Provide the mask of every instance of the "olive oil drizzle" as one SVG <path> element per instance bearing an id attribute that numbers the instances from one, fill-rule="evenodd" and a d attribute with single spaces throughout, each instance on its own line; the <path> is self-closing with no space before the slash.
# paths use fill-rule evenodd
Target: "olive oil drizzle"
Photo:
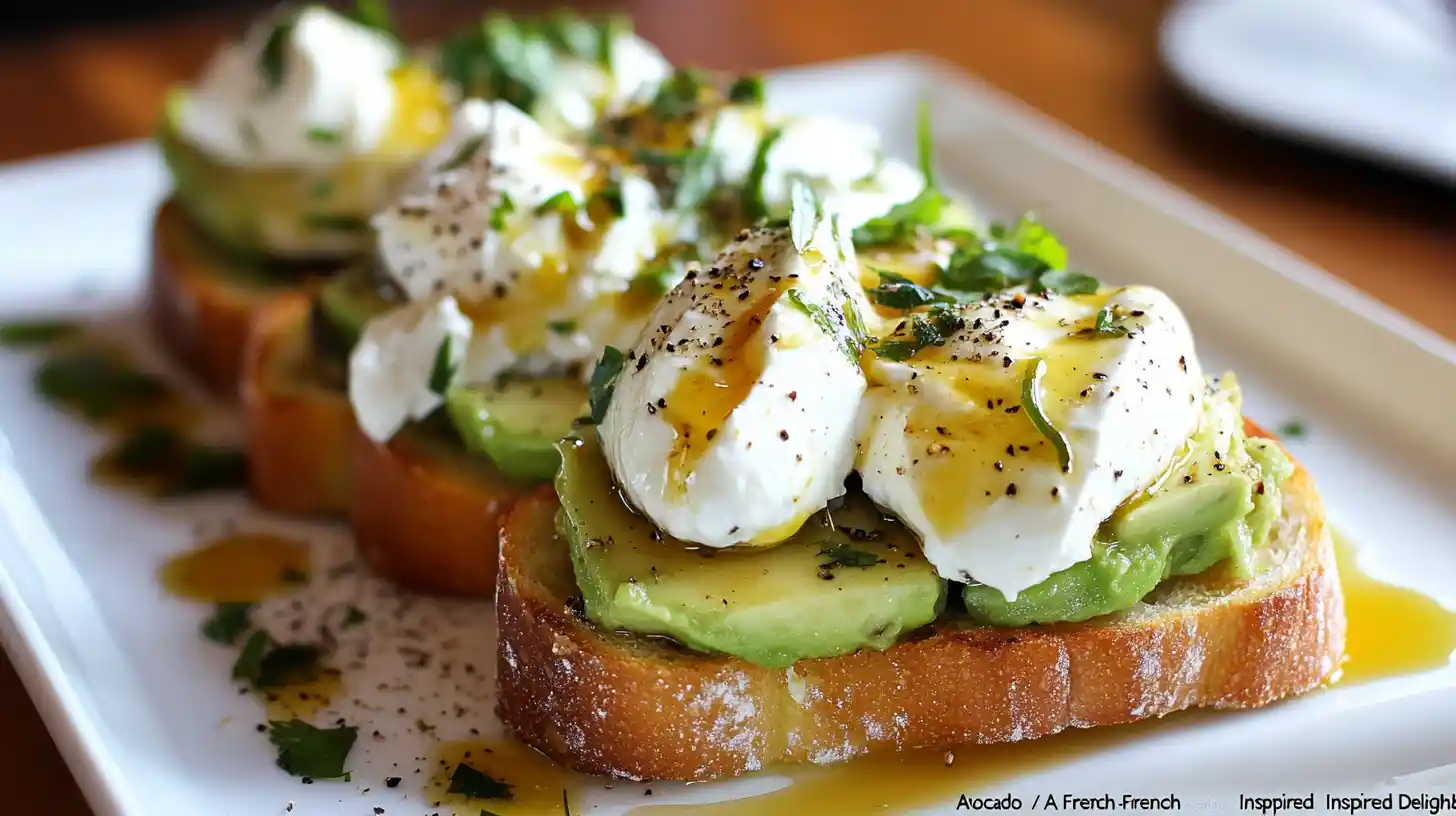
<path id="1" fill-rule="evenodd" d="M 1448 664 L 1456 647 L 1456 614 L 1431 597 L 1417 591 L 1380 580 L 1360 570 L 1356 562 L 1357 547 L 1337 532 L 1334 536 L 1337 563 L 1344 595 L 1347 624 L 1346 639 L 1346 658 L 1341 671 L 1340 684 L 1358 683 L 1439 668 Z"/>
<path id="2" fill-rule="evenodd" d="M 306 579 L 311 565 L 307 543 L 292 538 L 266 533 L 237 533 L 208 542 L 197 548 L 175 556 L 162 567 L 160 577 L 163 587 L 173 596 L 188 600 L 211 603 L 241 603 L 254 602 L 289 591 Z"/>

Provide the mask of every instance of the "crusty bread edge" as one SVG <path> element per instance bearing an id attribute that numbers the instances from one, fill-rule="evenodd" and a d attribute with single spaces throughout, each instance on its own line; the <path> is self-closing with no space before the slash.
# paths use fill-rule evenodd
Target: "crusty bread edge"
<path id="1" fill-rule="evenodd" d="M 556 502 L 549 490 L 519 502 L 504 528 L 496 605 L 499 627 L 498 710 L 503 720 L 523 741 L 583 773 L 639 779 L 704 779 L 742 774 L 779 762 L 834 762 L 871 752 L 1033 739 L 1074 727 L 1109 726 L 1197 707 L 1236 708 L 1259 706 L 1312 689 L 1332 679 L 1343 657 L 1345 629 L 1343 598 L 1322 503 L 1307 472 L 1300 466 L 1286 483 L 1280 534 L 1303 556 L 1281 585 L 1250 598 L 1234 594 L 1194 609 L 1144 619 L 1015 629 L 939 627 L 933 634 L 898 644 L 887 651 L 864 651 L 834 659 L 802 661 L 789 670 L 762 668 L 734 658 L 639 646 L 636 639 L 596 630 L 525 573 L 526 553 L 551 531 L 544 519 Z"/>
<path id="2" fill-rule="evenodd" d="M 293 515 L 341 517 L 348 512 L 350 502 L 354 416 L 345 395 L 316 382 L 312 372 L 312 349 L 308 328 L 311 298 L 302 292 L 281 294 L 259 310 L 251 328 L 245 353 L 240 392 L 246 431 L 250 492 L 257 503 L 268 510 Z"/>

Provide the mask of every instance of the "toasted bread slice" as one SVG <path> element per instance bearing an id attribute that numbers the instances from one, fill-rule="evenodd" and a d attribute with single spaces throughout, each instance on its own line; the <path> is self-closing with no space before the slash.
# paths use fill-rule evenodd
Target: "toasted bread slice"
<path id="1" fill-rule="evenodd" d="M 287 272 L 276 277 L 264 274 L 213 246 L 190 221 L 175 200 L 169 199 L 160 206 L 154 217 L 147 312 L 154 331 L 167 350 L 212 391 L 231 400 L 236 395 L 250 326 L 258 311 L 279 294 L 306 289 L 310 281 L 335 270 L 332 265 L 290 266 Z"/>
<path id="2" fill-rule="evenodd" d="M 361 557 L 377 573 L 408 588 L 425 593 L 488 598 L 495 592 L 500 526 L 512 504 L 531 490 L 510 481 L 483 458 L 469 455 L 439 430 L 425 426 L 410 426 L 386 443 L 375 442 L 358 429 L 353 432 L 354 487 L 349 518 Z"/>
<path id="3" fill-rule="evenodd" d="M 1283 515 L 1261 555 L 1256 578 L 1239 584 L 1217 568 L 1202 575 L 1168 581 L 1128 611 L 1078 624 L 1001 629 L 946 619 L 889 649 L 800 662 L 787 670 L 759 667 L 736 658 L 693 653 L 665 641 L 599 630 L 571 610 L 577 592 L 566 545 L 554 533 L 555 496 L 546 489 L 517 504 L 504 527 L 497 601 L 499 628 L 499 712 L 520 738 L 562 763 L 588 773 L 639 779 L 696 780 L 740 774 L 781 762 L 835 762 L 866 753 L 1031 739 L 1073 728 L 1123 723 L 1194 707 L 1233 708 L 1260 706 L 1329 681 L 1342 660 L 1345 632 L 1343 600 L 1323 507 L 1308 474 L 1301 466 L 1286 483 Z"/>
<path id="4" fill-rule="evenodd" d="M 289 293 L 278 296 L 258 310 L 247 344 L 241 390 L 247 436 L 250 490 L 256 501 L 265 508 L 289 514 L 343 516 L 348 512 L 351 493 L 352 449 L 355 421 L 346 394 L 322 379 L 309 336 L 310 297 L 302 293 Z"/>

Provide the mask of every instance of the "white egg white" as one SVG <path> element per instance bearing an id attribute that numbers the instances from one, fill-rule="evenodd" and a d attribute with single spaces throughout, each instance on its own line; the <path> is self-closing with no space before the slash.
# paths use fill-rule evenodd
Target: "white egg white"
<path id="1" fill-rule="evenodd" d="M 993 586 L 1009 598 L 1089 556 L 1095 531 L 1123 502 L 1149 488 L 1165 473 L 1199 423 L 1203 384 L 1188 323 L 1169 297 L 1150 287 L 1129 287 L 1096 295 L 1040 296 L 1014 290 L 961 311 L 961 325 L 944 345 L 925 348 L 903 363 L 880 358 L 868 365 L 871 386 L 862 405 L 857 467 L 867 494 L 921 536 L 926 556 L 943 577 Z M 1034 390 L 1046 419 L 1068 442 L 1071 469 L 1064 471 L 1055 444 L 1035 425 L 1022 394 L 1038 358 L 1044 371 Z M 1105 307 L 1125 334 L 1096 335 L 1096 314 Z"/>
<path id="2" fill-rule="evenodd" d="M 656 306 L 641 340 L 631 350 L 600 431 L 608 463 L 628 500 L 669 535 L 711 547 L 772 544 L 792 534 L 808 517 L 845 491 L 844 481 L 853 464 L 856 409 L 866 383 L 855 357 L 850 323 L 867 306 L 855 280 L 853 260 L 825 220 L 804 252 L 797 250 L 788 230 L 767 228 L 745 231 L 709 266 L 695 270 Z"/>

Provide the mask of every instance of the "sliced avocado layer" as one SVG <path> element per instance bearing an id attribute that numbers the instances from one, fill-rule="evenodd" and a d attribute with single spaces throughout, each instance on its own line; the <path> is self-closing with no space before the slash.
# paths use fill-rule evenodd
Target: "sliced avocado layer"
<path id="1" fill-rule="evenodd" d="M 946 584 L 920 554 L 918 545 L 902 524 L 885 518 L 864 496 L 854 493 L 839 507 L 814 515 L 795 535 L 775 547 L 741 552 L 694 548 L 659 533 L 648 519 L 634 513 L 618 494 L 594 432 L 583 432 L 584 438 L 561 442 L 562 467 L 556 483 L 562 506 L 557 525 L 568 542 L 587 617 L 603 627 L 646 635 L 665 635 L 697 650 L 730 654 L 763 666 L 782 667 L 801 659 L 834 657 L 864 648 L 885 649 L 902 635 L 933 621 L 945 607 Z"/>
<path id="2" fill-rule="evenodd" d="M 1083 620 L 1128 608 L 1142 599 L 1168 577 L 1201 573 L 1223 561 L 1237 577 L 1249 577 L 1254 551 L 1263 545 L 1280 511 L 1280 486 L 1293 470 L 1288 459 L 1273 441 L 1247 438 L 1243 430 L 1240 392 L 1234 378 L 1228 374 L 1206 396 L 1204 417 L 1184 456 L 1154 492 L 1121 508 L 1099 531 L 1091 559 L 1064 569 L 1008 601 L 1000 591 L 984 585 L 968 585 L 962 593 L 968 614 L 979 622 L 1001 626 Z"/>
<path id="3" fill-rule="evenodd" d="M 345 259 L 366 253 L 374 242 L 368 219 L 409 176 L 416 157 L 378 157 L 351 159 L 331 168 L 241 167 L 221 163 L 186 140 L 177 126 L 184 93 L 174 92 L 169 98 L 155 137 L 174 182 L 175 196 L 189 216 L 215 242 L 238 254 L 256 258 L 303 259 Z"/>
<path id="4" fill-rule="evenodd" d="M 490 385 L 455 388 L 445 395 L 448 413 L 467 450 L 486 456 L 504 473 L 518 481 L 547 481 L 556 476 L 561 460 L 556 443 L 569 433 L 574 421 L 587 413 L 587 391 L 579 381 L 562 378 L 525 380 L 507 380 Z"/>

